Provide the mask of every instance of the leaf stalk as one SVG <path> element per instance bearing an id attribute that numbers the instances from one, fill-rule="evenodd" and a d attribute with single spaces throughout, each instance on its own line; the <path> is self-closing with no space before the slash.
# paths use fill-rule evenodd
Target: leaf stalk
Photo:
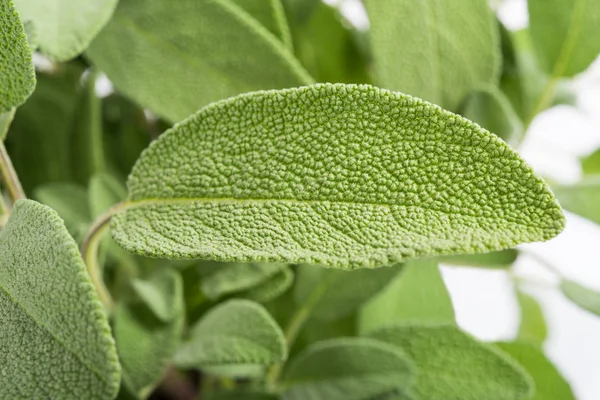
<path id="1" fill-rule="evenodd" d="M 21 199 L 25 199 L 26 196 L 13 165 L 4 145 L 4 143 L 0 140 L 0 175 L 7 189 L 13 203 Z"/>

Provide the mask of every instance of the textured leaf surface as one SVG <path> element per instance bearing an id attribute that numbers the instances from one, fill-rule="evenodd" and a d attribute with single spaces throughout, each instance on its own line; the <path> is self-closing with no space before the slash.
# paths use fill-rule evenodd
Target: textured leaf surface
<path id="1" fill-rule="evenodd" d="M 453 253 L 483 252 L 512 247 L 518 243 L 550 239 L 564 228 L 562 212 L 544 182 L 500 139 L 470 122 L 421 100 L 365 85 L 322 84 L 296 89 L 252 93 L 210 105 L 163 135 L 140 158 L 128 180 L 130 197 L 125 210 L 113 217 L 112 232 L 117 242 L 129 251 L 154 257 L 215 259 L 226 261 L 260 261 L 301 262 L 343 268 L 377 267 L 412 258 Z"/>
<path id="2" fill-rule="evenodd" d="M 568 383 L 552 363 L 546 357 L 540 349 L 530 344 L 516 343 L 497 343 L 498 347 L 509 355 L 514 359 L 528 372 L 533 379 L 536 388 L 534 396 L 529 399 L 533 400 L 575 400 L 575 397 Z"/>
<path id="3" fill-rule="evenodd" d="M 579 182 L 573 185 L 553 185 L 553 190 L 559 200 L 561 205 L 567 210 L 573 212 L 600 225 L 600 207 L 598 207 L 598 201 L 600 198 L 600 176 L 592 175 L 588 177 L 585 177 Z"/>
<path id="4" fill-rule="evenodd" d="M 283 361 L 287 356 L 287 350 L 283 334 L 280 328 L 263 307 L 256 303 L 246 300 L 231 300 L 217 306 L 207 313 L 192 329 L 190 341 L 184 344 L 177 352 L 175 356 L 175 364 L 182 367 L 222 367 L 234 366 L 247 367 L 267 365 Z"/>
<path id="5" fill-rule="evenodd" d="M 548 330 L 542 308 L 541 307 L 535 298 L 521 291 L 517 291 L 517 297 L 521 314 L 521 320 L 517 336 L 517 340 L 521 342 L 530 343 L 538 345 L 542 345 L 548 335 Z"/>
<path id="6" fill-rule="evenodd" d="M 64 61 L 74 58 L 85 50 L 95 36 L 110 19 L 118 0 L 89 0 L 83 1 L 61 0 L 14 0 L 16 7 L 24 20 L 32 21 L 36 33 L 37 43 L 44 54 L 57 61 Z"/>
<path id="7" fill-rule="evenodd" d="M 0 113 L 5 113 L 22 104 L 34 90 L 36 82 L 33 62 L 32 61 L 31 51 L 28 44 L 23 25 L 11 0 L 0 0 L 0 25 L 2 28 L 0 32 L 0 89 Z M 0 141 L 5 135 L 0 134 Z"/>
<path id="8" fill-rule="evenodd" d="M 413 321 L 430 321 L 454 323 L 455 317 L 452 301 L 443 280 L 436 262 L 431 260 L 409 262 L 405 265 L 401 273 L 396 276 L 383 291 L 378 294 L 362 307 L 359 313 L 359 328 L 361 332 L 372 331 L 385 326 L 394 325 L 400 322 Z"/>
<path id="9" fill-rule="evenodd" d="M 291 49 L 292 46 L 292 41 L 290 31 L 286 19 L 284 9 L 280 0 L 234 0 L 232 1 L 253 17 L 263 26 L 279 39 L 284 44 Z"/>
<path id="10" fill-rule="evenodd" d="M 179 275 L 172 271 L 167 270 L 148 282 L 148 286 L 152 286 L 154 297 L 149 299 L 147 290 L 139 290 L 139 280 L 135 288 L 143 301 L 135 300 L 118 306 L 114 318 L 114 329 L 120 360 L 123 367 L 123 381 L 129 390 L 142 398 L 146 398 L 161 378 L 167 365 L 176 349 L 180 341 L 183 330 L 185 313 L 183 301 L 183 284 Z M 169 304 L 167 319 L 157 305 L 159 302 Z M 159 278 L 163 285 L 157 285 Z"/>
<path id="11" fill-rule="evenodd" d="M 75 243 L 57 214 L 48 207 L 32 201 L 20 201 L 16 205 L 9 221 L 0 234 L 0 397 L 10 399 L 39 399 L 43 398 L 72 399 L 92 398 L 109 400 L 114 398 L 119 387 L 120 371 L 114 342 L 111 335 L 109 326 Z"/>
<path id="12" fill-rule="evenodd" d="M 284 268 L 286 264 L 268 264 L 270 263 L 255 264 L 227 263 L 217 267 L 214 271 L 203 277 L 201 286 L 203 291 L 208 298 L 213 300 L 225 295 L 246 290 L 258 285 L 266 281 L 274 276 Z"/>
<path id="13" fill-rule="evenodd" d="M 350 271 L 327 269 L 311 265 L 300 265 L 297 269 L 297 277 L 294 296 L 298 305 L 306 304 L 317 291 L 319 298 L 312 312 L 315 317 L 324 320 L 334 320 L 346 316 L 356 310 L 359 306 L 367 301 L 381 290 L 398 274 L 401 267 L 397 266 L 375 270 L 360 270 Z"/>
<path id="14" fill-rule="evenodd" d="M 426 324 L 410 324 L 387 328 L 373 333 L 371 337 L 399 346 L 414 362 L 417 369 L 416 381 L 413 387 L 413 392 L 418 398 L 430 400 L 506 400 L 529 399 L 534 390 L 531 380 L 520 366 L 491 346 L 481 343 L 452 325 Z"/>
<path id="15" fill-rule="evenodd" d="M 517 260 L 519 253 L 516 249 L 509 249 L 507 250 L 497 251 L 480 254 L 476 254 L 448 256 L 445 256 L 438 258 L 441 263 L 453 265 L 457 266 L 478 267 L 496 269 L 501 269 L 508 268 Z"/>
<path id="16" fill-rule="evenodd" d="M 241 93 L 262 89 L 291 87 L 309 83 L 311 79 L 283 43 L 270 33 L 257 21 L 229 0 L 182 0 L 174 2 L 167 2 L 160 0 L 129 0 L 120 2 L 113 18 L 92 44 L 87 54 L 94 64 L 105 73 L 118 89 L 161 116 L 173 121 L 178 121 L 188 116 L 209 103 Z"/>
<path id="17" fill-rule="evenodd" d="M 354 400 L 373 399 L 410 387 L 413 370 L 411 363 L 401 351 L 393 346 L 366 338 L 342 338 L 317 343 L 307 348 L 292 361 L 283 379 L 283 384 L 287 389 L 283 395 L 283 400 Z"/>
<path id="18" fill-rule="evenodd" d="M 596 58 L 600 52 L 600 42 L 596 39 L 600 34 L 600 2 L 593 0 L 529 0 L 530 29 L 533 43 L 541 65 L 546 72 L 557 77 L 574 75 L 585 70 Z"/>
<path id="19" fill-rule="evenodd" d="M 580 307 L 590 312 L 600 316 L 600 292 L 591 289 L 569 280 L 563 280 L 561 284 L 561 290 L 565 296 Z"/>
<path id="20" fill-rule="evenodd" d="M 466 95 L 477 87 L 487 83 L 496 83 L 500 72 L 500 43 L 496 22 L 487 0 L 428 0 L 424 1 L 404 0 L 366 0 L 365 3 L 371 23 L 370 34 L 373 52 L 375 72 L 379 75 L 377 81 L 380 86 L 410 94 L 438 104 L 447 109 L 455 110 Z"/>

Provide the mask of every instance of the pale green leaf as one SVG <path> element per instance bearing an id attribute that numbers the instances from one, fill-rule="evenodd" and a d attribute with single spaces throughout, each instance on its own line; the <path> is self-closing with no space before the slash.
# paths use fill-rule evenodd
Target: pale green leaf
<path id="1" fill-rule="evenodd" d="M 114 342 L 104 312 L 93 287 L 74 240 L 70 237 L 63 223 L 56 213 L 48 207 L 29 200 L 16 202 L 9 222 L 0 232 L 0 391 L 3 399 L 113 399 L 118 391 L 120 379 L 120 369 Z"/>
<path id="2" fill-rule="evenodd" d="M 500 70 L 500 43 L 498 29 L 494 16 L 486 0 L 366 0 L 365 3 L 371 24 L 370 34 L 373 52 L 375 72 L 378 76 L 377 83 L 381 86 L 413 95 L 440 105 L 451 110 L 457 109 L 464 96 L 481 85 L 489 83 L 494 84 L 498 81 Z"/>
<path id="3" fill-rule="evenodd" d="M 580 182 L 573 185 L 553 185 L 552 189 L 559 200 L 561 205 L 567 210 L 577 214 L 594 222 L 600 224 L 600 207 L 598 207 L 600 196 L 600 176 L 596 175 L 592 175 L 583 178 Z"/>
<path id="4" fill-rule="evenodd" d="M 561 283 L 560 289 L 567 298 L 580 307 L 596 315 L 600 316 L 600 292 L 586 287 L 573 281 L 564 279 Z"/>
<path id="5" fill-rule="evenodd" d="M 113 238 L 128 251 L 154 257 L 212 259 L 226 261 L 279 262 L 319 264 L 348 269 L 386 265 L 417 257 L 490 251 L 513 247 L 518 243 L 546 240 L 558 234 L 564 227 L 563 213 L 546 185 L 519 156 L 500 139 L 467 120 L 415 98 L 366 85 L 321 84 L 302 88 L 248 94 L 210 105 L 161 136 L 139 159 L 128 181 L 130 199 L 112 221 Z"/>
<path id="6" fill-rule="evenodd" d="M 540 349 L 531 344 L 517 343 L 498 343 L 497 345 L 500 349 L 508 354 L 520 364 L 532 377 L 536 387 L 535 396 L 530 398 L 532 400 L 575 400 L 575 397 L 568 382 L 564 378 L 556 368 L 546 357 Z"/>
<path id="7" fill-rule="evenodd" d="M 33 22 L 37 36 L 37 43 L 41 51 L 50 58 L 59 61 L 66 61 L 74 58 L 84 51 L 90 43 L 111 17 L 118 0 L 87 0 L 83 1 L 63 0 L 14 0 L 16 7 L 23 19 Z"/>
<path id="8" fill-rule="evenodd" d="M 566 76 L 570 77 L 585 70 L 596 58 L 600 52 L 600 43 L 596 38 L 600 36 L 600 2 L 593 0 L 528 0 L 530 27 L 532 40 L 541 65 L 546 72 L 556 77 Z"/>
<path id="9" fill-rule="evenodd" d="M 98 217 L 116 204 L 126 199 L 127 195 L 127 190 L 123 183 L 113 176 L 105 173 L 93 175 L 89 183 L 89 208 L 93 219 Z"/>
<path id="10" fill-rule="evenodd" d="M 343 270 L 327 269 L 312 265 L 299 265 L 297 269 L 297 275 L 294 295 L 296 302 L 299 306 L 313 301 L 313 296 L 319 296 L 313 308 L 312 315 L 319 319 L 330 321 L 338 319 L 350 314 L 385 287 L 397 275 L 401 268 L 400 266 L 381 268 L 374 270 L 367 269 L 348 271 Z"/>
<path id="11" fill-rule="evenodd" d="M 183 284 L 180 276 L 172 270 L 167 270 L 148 281 L 146 286 L 140 286 L 140 279 L 133 285 L 143 302 L 136 300 L 123 304 L 119 304 L 116 310 L 114 320 L 114 328 L 117 347 L 123 370 L 123 380 L 127 388 L 141 398 L 146 398 L 159 382 L 173 354 L 180 342 L 183 331 L 185 312 L 183 298 Z M 164 304 L 169 306 L 169 310 L 162 310 Z M 157 298 L 149 298 L 151 294 Z M 147 290 L 151 285 L 152 291 Z"/>
<path id="12" fill-rule="evenodd" d="M 2 57 L 0 57 L 0 99 L 0 113 L 5 113 L 25 102 L 34 90 L 36 83 L 35 73 L 32 58 L 31 51 L 29 47 L 23 25 L 16 10 L 11 0 L 0 0 L 0 42 Z M 0 139 L 3 139 L 2 135 L 0 135 Z"/>
<path id="13" fill-rule="evenodd" d="M 274 276 L 286 266 L 285 264 L 271 264 L 267 263 L 259 264 L 250 264 L 224 263 L 202 278 L 201 289 L 209 299 L 217 299 L 222 296 L 250 289 L 266 281 Z"/>
<path id="14" fill-rule="evenodd" d="M 432 321 L 454 323 L 455 317 L 452 301 L 443 280 L 436 262 L 431 260 L 409 262 L 405 265 L 401 273 L 396 276 L 383 291 L 378 294 L 362 307 L 359 313 L 359 330 L 363 333 L 405 321 Z"/>
<path id="15" fill-rule="evenodd" d="M 497 251 L 479 254 L 470 254 L 449 256 L 445 256 L 438 258 L 441 263 L 453 265 L 457 266 L 476 267 L 495 269 L 505 269 L 510 267 L 516 260 L 518 258 L 519 252 L 514 249 L 509 249 L 507 250 Z"/>
<path id="16" fill-rule="evenodd" d="M 174 361 L 176 365 L 186 368 L 198 368 L 241 367 L 244 372 L 249 368 L 264 366 L 284 361 L 287 356 L 287 349 L 282 331 L 265 309 L 259 304 L 246 300 L 236 300 L 227 301 L 211 309 L 192 329 L 190 340 L 177 351 Z"/>
<path id="17" fill-rule="evenodd" d="M 357 400 L 381 398 L 401 390 L 407 389 L 411 384 L 413 373 L 412 364 L 401 351 L 393 346 L 370 339 L 364 338 L 341 338 L 316 343 L 306 349 L 292 361 L 285 374 L 283 384 L 286 389 L 283 395 L 283 400 Z"/>
<path id="18" fill-rule="evenodd" d="M 519 290 L 517 293 L 517 297 L 520 309 L 521 317 L 520 324 L 517 336 L 518 341 L 530 343 L 538 345 L 542 345 L 548 335 L 548 330 L 542 308 L 540 306 L 536 299 L 529 295 Z"/>
<path id="19" fill-rule="evenodd" d="M 2 141 L 6 138 L 8 131 L 9 128 L 12 122 L 16 109 L 12 109 L 4 113 L 0 114 L 0 141 Z"/>
<path id="20" fill-rule="evenodd" d="M 92 44 L 87 54 L 93 63 L 109 77 L 115 87 L 155 113 L 172 121 L 181 120 L 209 103 L 241 93 L 262 89 L 294 87 L 313 81 L 284 44 L 269 32 L 257 21 L 229 0 L 180 0 L 175 2 L 158 0 L 129 0 L 120 2 L 113 18 Z"/>
<path id="21" fill-rule="evenodd" d="M 265 303 L 275 299 L 280 296 L 290 288 L 294 281 L 294 273 L 290 267 L 285 267 L 269 279 L 243 292 L 236 294 L 236 297 L 244 298 L 261 303 Z"/>
<path id="22" fill-rule="evenodd" d="M 416 381 L 412 389 L 415 395 L 420 399 L 435 400 L 525 400 L 530 398 L 534 388 L 530 378 L 520 366 L 492 346 L 479 342 L 453 325 L 429 324 L 421 324 L 399 325 L 374 332 L 370 336 L 397 346 L 401 349 L 414 361 L 417 371 Z"/>
<path id="23" fill-rule="evenodd" d="M 233 0 L 233 2 L 253 17 L 263 26 L 278 38 L 285 45 L 292 50 L 292 40 L 289 27 L 287 23 L 284 9 L 280 0 Z"/>
<path id="24" fill-rule="evenodd" d="M 581 159 L 581 164 L 584 175 L 591 175 L 600 174 L 600 149 L 597 149 L 592 153 L 585 157 Z"/>

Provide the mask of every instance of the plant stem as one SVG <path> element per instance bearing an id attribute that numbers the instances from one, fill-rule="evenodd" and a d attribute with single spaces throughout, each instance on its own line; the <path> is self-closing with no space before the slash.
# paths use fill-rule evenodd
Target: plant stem
<path id="1" fill-rule="evenodd" d="M 0 187 L 0 229 L 2 229 L 6 223 L 10 215 L 9 209 L 5 202 L 2 192 Z"/>
<path id="2" fill-rule="evenodd" d="M 5 184 L 12 201 L 15 202 L 18 200 L 27 198 L 17 175 L 3 142 L 0 140 L 0 173 L 1 177 Z"/>

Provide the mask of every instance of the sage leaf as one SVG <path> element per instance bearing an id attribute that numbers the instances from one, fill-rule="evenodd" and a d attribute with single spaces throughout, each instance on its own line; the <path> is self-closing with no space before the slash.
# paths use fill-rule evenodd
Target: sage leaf
<path id="1" fill-rule="evenodd" d="M 236 294 L 236 297 L 239 297 L 261 303 L 266 303 L 275 299 L 282 295 L 291 287 L 294 282 L 294 273 L 291 268 L 286 266 L 269 279 L 243 292 Z"/>
<path id="2" fill-rule="evenodd" d="M 201 284 L 202 290 L 209 299 L 215 300 L 222 296 L 246 290 L 256 286 L 266 281 L 285 268 L 285 264 L 271 264 L 267 263 L 259 264 L 225 263 L 216 267 L 216 269 L 204 277 Z"/>
<path id="3" fill-rule="evenodd" d="M 408 321 L 430 321 L 445 322 L 451 324 L 455 322 L 455 316 L 452 301 L 443 280 L 437 264 L 434 260 L 412 261 L 406 264 L 400 273 L 384 289 L 365 304 L 359 312 L 359 331 L 362 333 L 376 330 L 386 326 Z"/>
<path id="4" fill-rule="evenodd" d="M 82 241 L 92 221 L 88 205 L 88 194 L 86 188 L 76 184 L 70 183 L 49 183 L 38 187 L 34 192 L 34 198 L 40 202 L 54 209 L 64 221 L 65 225 L 69 232 L 78 242 Z"/>
<path id="5" fill-rule="evenodd" d="M 31 51 L 28 44 L 23 25 L 16 10 L 11 0 L 0 0 L 0 25 L 2 28 L 0 32 L 0 44 L 2 52 L 2 56 L 0 59 L 0 86 L 2 90 L 0 93 L 0 114 L 9 112 L 14 108 L 24 103 L 34 90 L 36 83 L 34 67 L 32 59 Z M 0 134 L 0 140 L 4 140 L 5 134 Z"/>
<path id="6" fill-rule="evenodd" d="M 141 398 L 147 398 L 150 393 L 159 382 L 173 354 L 180 342 L 183 331 L 185 312 L 183 298 L 183 284 L 180 276 L 172 270 L 166 270 L 147 281 L 136 280 L 134 284 L 135 291 L 140 298 L 124 303 L 120 303 L 116 310 L 114 318 L 114 329 L 117 347 L 123 370 L 123 380 L 128 389 Z"/>
<path id="7" fill-rule="evenodd" d="M 4 113 L 0 114 L 0 141 L 4 141 L 7 135 L 10 126 L 14 117 L 14 116 L 16 109 L 12 109 Z"/>
<path id="8" fill-rule="evenodd" d="M 58 61 L 66 61 L 74 58 L 84 51 L 90 43 L 111 17 L 118 0 L 90 0 L 82 1 L 60 0 L 14 0 L 16 7 L 23 19 L 33 22 L 36 34 L 37 44 L 42 52 L 51 59 Z"/>
<path id="9" fill-rule="evenodd" d="M 113 399 L 118 391 L 120 379 L 120 368 L 115 347 L 104 312 L 93 287 L 74 240 L 70 237 L 62 221 L 52 209 L 30 200 L 23 200 L 16 203 L 10 219 L 0 233 L 0 390 L 3 398 L 54 399 Z"/>
<path id="10" fill-rule="evenodd" d="M 521 319 L 517 336 L 517 341 L 525 343 L 530 343 L 542 346 L 548 335 L 548 330 L 542 308 L 540 306 L 536 299 L 529 295 L 519 290 L 517 292 L 517 297 L 521 315 Z"/>
<path id="11" fill-rule="evenodd" d="M 552 363 L 546 357 L 540 349 L 534 345 L 521 343 L 515 343 L 497 343 L 497 346 L 524 367 L 533 379 L 536 388 L 534 396 L 529 399 L 533 400 L 576 400 L 569 384 Z"/>
<path id="12" fill-rule="evenodd" d="M 370 339 L 364 338 L 340 338 L 317 343 L 307 348 L 292 361 L 283 378 L 283 384 L 286 389 L 283 394 L 283 400 L 302 400 L 306 399 L 319 400 L 357 400 L 377 398 L 410 387 L 413 375 L 412 364 L 401 351 L 393 346 Z"/>
<path id="13" fill-rule="evenodd" d="M 598 199 L 600 199 L 600 176 L 596 175 L 591 175 L 584 178 L 576 184 L 570 185 L 553 185 L 553 190 L 559 200 L 561 205 L 567 210 L 577 214 L 594 222 L 600 225 L 600 207 L 598 207 Z"/>
<path id="14" fill-rule="evenodd" d="M 564 227 L 564 218 L 556 200 L 543 181 L 500 139 L 465 119 L 418 99 L 366 85 L 322 84 L 297 89 L 257 92 L 226 100 L 207 107 L 162 135 L 139 159 L 128 180 L 129 200 L 112 220 L 111 231 L 117 243 L 132 253 L 175 259 L 199 258 L 225 261 L 307 263 L 347 269 L 382 266 L 417 257 L 492 251 L 513 247 L 518 243 L 546 240 L 558 234 Z"/>
<path id="15" fill-rule="evenodd" d="M 594 39 L 600 35 L 600 3 L 596 1 L 580 0 L 529 0 L 528 4 L 530 20 L 530 28 L 532 40 L 541 65 L 546 72 L 557 78 L 563 76 L 570 77 L 585 70 L 596 58 L 600 52 L 600 43 Z"/>
<path id="16" fill-rule="evenodd" d="M 494 16 L 486 0 L 428 0 L 424 1 L 402 0 L 366 0 L 365 4 L 371 23 L 370 35 L 373 54 L 375 71 L 378 76 L 376 82 L 383 87 L 399 91 L 428 100 L 450 110 L 456 110 L 463 99 L 469 92 L 484 84 L 497 84 L 500 72 L 500 43 L 498 30 Z"/>
<path id="17" fill-rule="evenodd" d="M 312 302 L 315 296 L 319 296 L 313 307 L 312 315 L 319 319 L 329 321 L 341 318 L 350 314 L 385 287 L 397 275 L 401 268 L 397 266 L 372 270 L 366 269 L 350 271 L 330 269 L 326 269 L 312 265 L 300 265 L 297 269 L 297 277 L 294 292 L 295 300 L 299 306 Z"/>
<path id="18" fill-rule="evenodd" d="M 430 400 L 505 400 L 530 399 L 534 389 L 531 379 L 521 367 L 501 352 L 489 345 L 479 342 L 453 325 L 430 323 L 408 324 L 385 328 L 368 335 L 371 337 L 397 346 L 404 351 L 415 364 L 417 372 L 416 380 L 412 388 L 413 392 L 418 398 Z"/>
<path id="19" fill-rule="evenodd" d="M 112 19 L 90 46 L 87 55 L 94 64 L 107 75 L 116 88 L 160 116 L 172 121 L 178 121 L 197 111 L 201 107 L 218 100 L 245 92 L 263 89 L 292 87 L 313 82 L 310 77 L 284 44 L 230 0 L 182 0 L 174 2 L 167 2 L 160 0 L 130 0 L 120 2 Z"/>
<path id="20" fill-rule="evenodd" d="M 238 371 L 245 375 L 248 370 L 254 374 L 255 367 L 260 367 L 284 361 L 287 357 L 287 350 L 283 333 L 277 324 L 262 306 L 251 301 L 235 299 L 221 304 L 210 310 L 192 329 L 190 341 L 182 345 L 175 355 L 174 361 L 176 365 L 185 368 L 210 368 L 211 372 L 223 367 L 239 367 Z"/>
<path id="21" fill-rule="evenodd" d="M 510 267 L 517 260 L 519 253 L 516 249 L 509 249 L 507 250 L 496 251 L 492 252 L 479 254 L 470 254 L 447 256 L 439 257 L 440 263 L 449 264 L 455 266 L 460 266 L 486 268 L 493 269 L 505 269 Z"/>
<path id="22" fill-rule="evenodd" d="M 291 49 L 293 48 L 290 30 L 286 20 L 285 12 L 282 4 L 280 0 L 233 0 L 234 3 L 253 17 L 264 27 L 274 35 L 287 47 Z"/>
<path id="23" fill-rule="evenodd" d="M 560 288 L 563 294 L 570 300 L 581 308 L 599 316 L 600 316 L 600 292 L 586 287 L 570 280 L 564 279 L 562 280 Z"/>

